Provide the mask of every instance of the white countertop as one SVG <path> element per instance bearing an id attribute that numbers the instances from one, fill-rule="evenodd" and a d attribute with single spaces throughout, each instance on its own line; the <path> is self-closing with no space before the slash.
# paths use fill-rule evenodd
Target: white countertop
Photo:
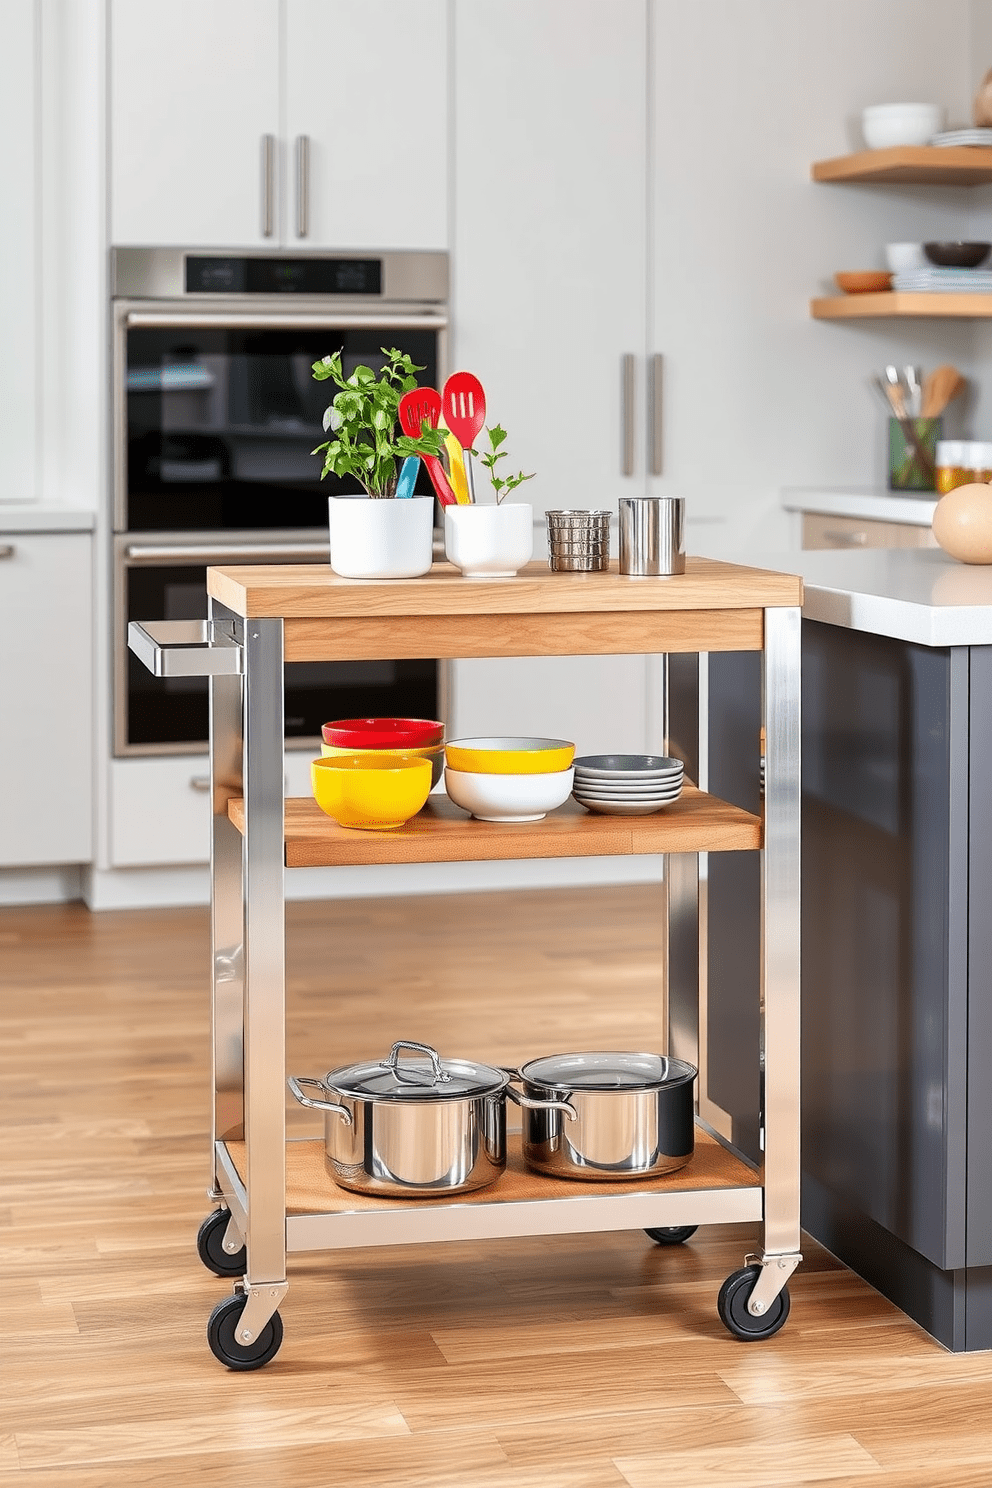
<path id="1" fill-rule="evenodd" d="M 738 561 L 803 576 L 805 586 L 803 617 L 821 622 L 934 647 L 992 645 L 992 566 L 963 565 L 938 549 L 814 550 L 771 555 L 757 551 L 742 554 Z"/>
<path id="2" fill-rule="evenodd" d="M 878 489 L 798 488 L 784 488 L 781 494 L 782 506 L 789 511 L 817 513 L 835 516 L 847 516 L 864 520 L 888 521 L 930 527 L 937 504 L 935 496 L 931 493 L 903 494 Z"/>
<path id="3" fill-rule="evenodd" d="M 95 523 L 95 513 L 89 509 L 70 507 L 49 502 L 0 502 L 0 533 L 21 532 L 67 532 L 93 530 Z"/>

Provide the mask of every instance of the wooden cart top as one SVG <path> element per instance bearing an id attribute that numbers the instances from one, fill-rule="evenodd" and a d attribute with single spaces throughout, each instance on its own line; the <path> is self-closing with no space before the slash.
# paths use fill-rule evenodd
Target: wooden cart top
<path id="1" fill-rule="evenodd" d="M 544 562 L 532 562 L 513 580 L 467 580 L 449 563 L 437 563 L 421 578 L 392 581 L 349 580 L 336 575 L 327 565 L 246 565 L 208 568 L 208 593 L 240 617 L 324 620 L 452 616 L 610 614 L 637 612 L 737 611 L 800 606 L 804 592 L 801 577 L 689 556 L 684 575 L 665 578 L 632 578 L 619 575 L 614 562 L 609 572 L 584 574 L 553 573 Z"/>

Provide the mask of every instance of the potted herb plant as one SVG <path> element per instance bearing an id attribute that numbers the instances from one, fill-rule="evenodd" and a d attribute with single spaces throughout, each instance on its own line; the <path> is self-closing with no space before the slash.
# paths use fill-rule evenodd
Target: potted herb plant
<path id="1" fill-rule="evenodd" d="M 445 508 L 445 556 L 468 578 L 495 578 L 512 577 L 531 559 L 533 552 L 533 509 L 529 503 L 505 501 L 506 497 L 525 481 L 534 478 L 520 471 L 513 475 L 501 475 L 498 466 L 507 454 L 502 447 L 507 437 L 505 430 L 498 424 L 486 429 L 490 448 L 478 458 L 488 472 L 495 499 L 495 503 L 451 506 Z"/>
<path id="2" fill-rule="evenodd" d="M 313 364 L 313 377 L 319 381 L 331 380 L 339 389 L 324 414 L 323 427 L 329 438 L 312 452 L 324 456 L 321 480 L 328 474 L 354 477 L 368 498 L 329 497 L 330 564 L 343 577 L 392 579 L 422 575 L 432 564 L 434 497 L 395 498 L 401 462 L 408 456 L 439 455 L 443 447 L 443 434 L 425 427 L 418 439 L 399 432 L 396 413 L 403 394 L 417 386 L 416 374 L 420 369 L 400 350 L 381 348 L 385 361 L 379 373 L 361 364 L 345 378 L 339 351 Z"/>

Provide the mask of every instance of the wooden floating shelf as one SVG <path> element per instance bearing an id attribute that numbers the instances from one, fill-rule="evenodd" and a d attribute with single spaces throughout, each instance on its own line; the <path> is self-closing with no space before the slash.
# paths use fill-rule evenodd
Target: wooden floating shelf
<path id="1" fill-rule="evenodd" d="M 912 318 L 948 318 L 971 319 L 992 317 L 992 293 L 912 293 L 888 292 L 829 296 L 813 299 L 809 305 L 813 319 L 836 320 L 895 317 Z"/>
<path id="2" fill-rule="evenodd" d="M 526 1168 L 518 1149 L 519 1133 L 508 1134 L 509 1149 L 506 1173 L 494 1184 L 473 1192 L 435 1197 L 387 1198 L 352 1192 L 339 1187 L 327 1172 L 323 1140 L 292 1140 L 287 1143 L 287 1215 L 378 1213 L 395 1216 L 405 1211 L 466 1205 L 491 1207 L 510 1204 L 542 1201 L 587 1203 L 596 1198 L 709 1190 L 760 1189 L 760 1175 L 728 1151 L 701 1128 L 696 1127 L 694 1156 L 685 1167 L 653 1179 L 618 1182 L 586 1182 L 553 1178 Z M 224 1146 L 243 1184 L 247 1169 L 246 1147 L 243 1142 L 228 1141 Z"/>
<path id="3" fill-rule="evenodd" d="M 815 163 L 811 168 L 812 179 L 819 182 L 921 184 L 975 186 L 992 183 L 992 148 L 974 147 L 900 146 L 886 149 L 864 151 Z"/>
<path id="4" fill-rule="evenodd" d="M 443 796 L 432 796 L 424 810 L 400 828 L 383 832 L 344 828 L 323 813 L 312 798 L 289 798 L 285 804 L 285 864 L 289 868 L 396 863 L 478 861 L 613 856 L 709 851 L 747 851 L 762 847 L 762 819 L 686 784 L 678 801 L 652 816 L 616 817 L 589 813 L 572 800 L 540 821 L 529 823 L 490 823 L 473 820 Z M 228 802 L 228 816 L 240 833 L 244 831 L 243 799 L 235 797 Z"/>

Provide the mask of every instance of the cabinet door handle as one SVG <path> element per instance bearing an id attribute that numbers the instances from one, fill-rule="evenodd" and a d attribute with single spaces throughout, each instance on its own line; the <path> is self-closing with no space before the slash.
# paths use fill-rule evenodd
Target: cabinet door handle
<path id="1" fill-rule="evenodd" d="M 263 237 L 272 237 L 274 232 L 274 185 L 275 163 L 275 135 L 266 134 L 261 137 L 261 229 Z"/>
<path id="2" fill-rule="evenodd" d="M 306 135 L 298 135 L 296 142 L 297 208 L 297 236 L 304 239 L 309 233 L 310 153 L 310 137 Z"/>
<path id="3" fill-rule="evenodd" d="M 15 555 L 16 549 L 13 544 L 5 543 L 0 545 L 0 560 L 12 559 Z"/>
<path id="4" fill-rule="evenodd" d="M 620 471 L 622 476 L 631 476 L 634 472 L 634 405 L 635 383 L 635 358 L 633 354 L 622 354 L 620 363 L 621 373 L 621 448 Z"/>
<path id="5" fill-rule="evenodd" d="M 868 534 L 864 531 L 854 531 L 834 529 L 824 529 L 824 538 L 846 546 L 863 546 L 867 544 Z"/>
<path id="6" fill-rule="evenodd" d="M 663 391 L 662 368 L 663 359 L 661 354 L 654 354 L 648 360 L 648 468 L 651 475 L 659 477 L 662 473 L 663 427 Z"/>
<path id="7" fill-rule="evenodd" d="M 191 777 L 189 783 L 192 789 L 201 792 L 207 792 L 210 788 L 210 775 L 196 775 Z"/>

